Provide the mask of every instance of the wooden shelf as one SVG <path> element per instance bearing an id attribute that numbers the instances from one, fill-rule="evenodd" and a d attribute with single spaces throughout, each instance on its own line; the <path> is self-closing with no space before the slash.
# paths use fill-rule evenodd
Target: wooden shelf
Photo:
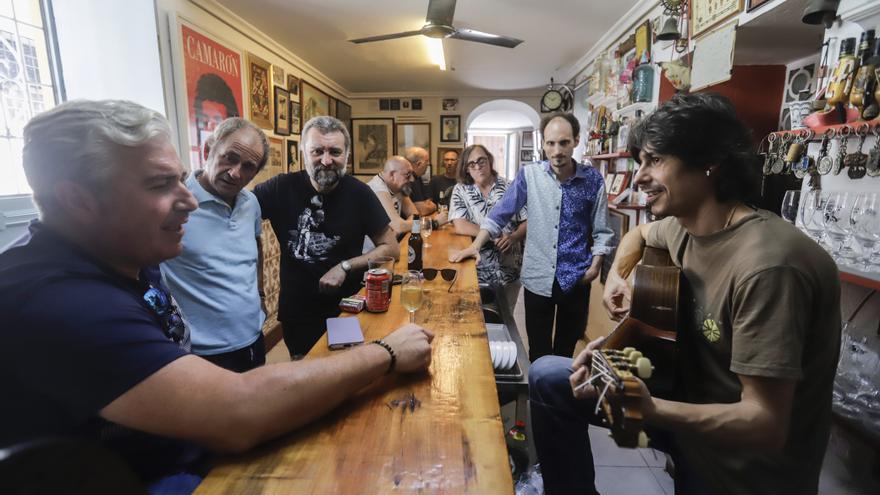
<path id="1" fill-rule="evenodd" d="M 620 152 L 607 154 L 597 155 L 588 156 L 587 158 L 591 160 L 610 160 L 624 158 L 631 158 L 631 154 L 626 151 Z"/>
<path id="2" fill-rule="evenodd" d="M 624 203 L 618 204 L 608 203 L 608 207 L 613 209 L 624 210 L 632 210 L 639 211 L 647 209 L 647 205 L 643 205 L 628 203 Z"/>
<path id="3" fill-rule="evenodd" d="M 880 273 L 868 273 L 849 266 L 839 266 L 840 277 L 841 281 L 858 285 L 875 290 L 880 290 Z"/>
<path id="4" fill-rule="evenodd" d="M 817 141 L 821 140 L 823 135 L 827 130 L 832 129 L 837 133 L 841 129 L 845 127 L 850 127 L 854 133 L 856 131 L 864 124 L 868 124 L 872 129 L 876 126 L 880 125 L 880 119 L 873 119 L 875 120 L 866 121 L 860 120 L 849 123 L 815 127 L 816 128 L 808 128 L 784 131 L 777 131 L 773 133 L 779 136 L 783 136 L 789 134 L 801 134 L 811 129 L 815 134 L 812 140 Z"/>

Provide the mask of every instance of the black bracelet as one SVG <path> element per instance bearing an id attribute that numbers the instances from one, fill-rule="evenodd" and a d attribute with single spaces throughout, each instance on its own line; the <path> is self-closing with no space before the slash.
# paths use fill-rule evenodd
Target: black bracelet
<path id="1" fill-rule="evenodd" d="M 396 355 L 394 351 L 391 346 L 382 340 L 378 339 L 371 342 L 372 344 L 376 344 L 384 348 L 390 355 L 391 359 L 388 370 L 385 372 L 388 374 L 394 371 L 396 363 Z"/>

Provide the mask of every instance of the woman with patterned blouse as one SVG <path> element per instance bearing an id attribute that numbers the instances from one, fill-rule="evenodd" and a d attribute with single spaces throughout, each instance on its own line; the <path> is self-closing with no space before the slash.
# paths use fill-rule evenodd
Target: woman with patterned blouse
<path id="1" fill-rule="evenodd" d="M 472 145 L 464 149 L 459 157 L 458 174 L 459 183 L 455 185 L 450 201 L 449 219 L 453 224 L 458 235 L 476 236 L 479 232 L 481 223 L 493 207 L 503 197 L 509 182 L 498 175 L 494 168 L 494 157 L 483 145 Z M 503 229 L 503 235 L 493 243 L 487 243 L 480 249 L 477 267 L 478 282 L 494 288 L 504 287 L 505 295 L 512 311 L 517 299 L 521 285 L 519 280 L 522 263 L 523 241 L 526 235 L 527 211 L 525 205 Z"/>

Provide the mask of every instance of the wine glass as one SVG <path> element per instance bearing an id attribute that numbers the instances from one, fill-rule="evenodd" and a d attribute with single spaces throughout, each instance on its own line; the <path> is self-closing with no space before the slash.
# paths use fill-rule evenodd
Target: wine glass
<path id="1" fill-rule="evenodd" d="M 410 270 L 404 274 L 402 280 L 400 300 L 402 305 L 409 313 L 409 323 L 415 323 L 415 313 L 420 307 L 422 303 L 422 279 L 420 271 L 414 270 Z"/>
<path id="2" fill-rule="evenodd" d="M 786 190 L 782 203 L 781 210 L 781 215 L 783 219 L 792 224 L 795 224 L 797 219 L 801 196 L 801 190 Z"/>
<path id="3" fill-rule="evenodd" d="M 853 232 L 853 237 L 863 250 L 863 269 L 868 272 L 876 253 L 875 249 L 880 243 L 880 194 L 873 192 L 859 194 L 853 206 L 850 216 L 850 222 Z"/>
<path id="4" fill-rule="evenodd" d="M 847 192 L 836 192 L 830 194 L 824 208 L 824 218 L 825 233 L 828 237 L 830 241 L 832 256 L 837 262 L 854 257 L 854 252 L 847 242 L 851 239 L 852 233 L 850 222 L 850 211 L 852 208 L 852 195 Z"/>
<path id="5" fill-rule="evenodd" d="M 424 247 L 430 247 L 428 240 L 432 233 L 433 222 L 431 218 L 427 217 L 424 217 L 420 219 L 421 225 L 421 235 L 425 240 Z"/>
<path id="6" fill-rule="evenodd" d="M 801 224 L 806 231 L 818 244 L 822 245 L 822 236 L 824 228 L 823 221 L 823 212 L 825 196 L 821 190 L 811 190 L 805 198 L 801 210 Z"/>

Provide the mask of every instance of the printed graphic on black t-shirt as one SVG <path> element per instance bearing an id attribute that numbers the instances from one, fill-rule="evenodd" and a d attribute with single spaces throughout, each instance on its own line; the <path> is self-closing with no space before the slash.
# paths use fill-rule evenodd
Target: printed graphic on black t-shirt
<path id="1" fill-rule="evenodd" d="M 294 258 L 308 262 L 325 261 L 329 258 L 329 254 L 342 238 L 338 235 L 328 236 L 323 232 L 325 220 L 325 213 L 323 209 L 323 195 L 317 194 L 311 198 L 307 207 L 299 215 L 296 229 L 289 232 L 289 240 L 287 244 L 288 254 Z"/>

